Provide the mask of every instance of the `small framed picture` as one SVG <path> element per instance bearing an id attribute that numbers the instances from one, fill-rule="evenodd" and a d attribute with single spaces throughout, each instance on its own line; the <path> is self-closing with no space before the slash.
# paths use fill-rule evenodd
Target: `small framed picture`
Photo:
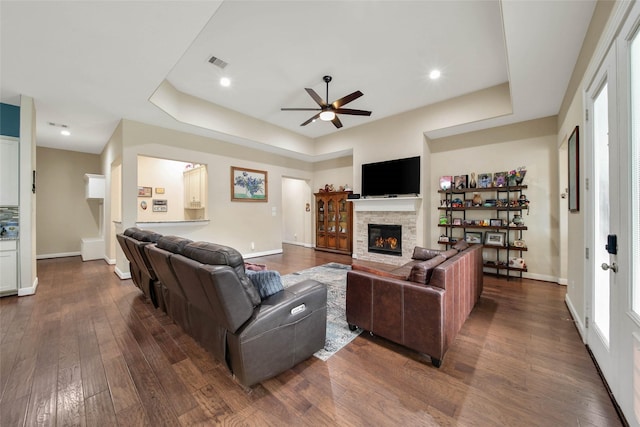
<path id="1" fill-rule="evenodd" d="M 504 247 L 505 245 L 506 233 L 502 232 L 486 232 L 485 237 L 484 244 L 488 246 L 497 246 Z"/>
<path id="2" fill-rule="evenodd" d="M 490 219 L 490 226 L 493 227 L 501 227 L 503 226 L 503 222 L 502 219 Z"/>
<path id="3" fill-rule="evenodd" d="M 478 174 L 478 180 L 477 184 L 478 188 L 489 188 L 492 186 L 493 180 L 493 174 L 491 173 L 482 173 Z"/>
<path id="4" fill-rule="evenodd" d="M 465 232 L 465 241 L 468 243 L 481 244 L 482 242 L 482 232 Z"/>
<path id="5" fill-rule="evenodd" d="M 439 181 L 440 185 L 440 189 L 444 191 L 451 189 L 452 181 L 453 181 L 452 176 L 441 176 Z"/>
<path id="6" fill-rule="evenodd" d="M 498 172 L 494 173 L 494 187 L 503 187 L 507 185 L 507 172 Z"/>
<path id="7" fill-rule="evenodd" d="M 460 218 L 453 218 L 452 223 L 452 225 L 457 226 L 461 226 L 462 224 L 462 219 Z"/>
<path id="8" fill-rule="evenodd" d="M 454 177 L 454 189 L 463 189 L 467 188 L 468 179 L 468 175 L 460 175 Z"/>
<path id="9" fill-rule="evenodd" d="M 163 187 L 156 187 L 155 190 L 156 194 L 165 194 L 165 188 Z"/>
<path id="10" fill-rule="evenodd" d="M 139 186 L 138 189 L 138 197 L 152 197 L 152 187 L 147 187 Z"/>

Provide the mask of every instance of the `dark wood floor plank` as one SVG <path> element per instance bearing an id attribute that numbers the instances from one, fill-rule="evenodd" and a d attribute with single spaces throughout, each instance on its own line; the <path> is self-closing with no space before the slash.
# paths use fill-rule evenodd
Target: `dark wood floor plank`
<path id="1" fill-rule="evenodd" d="M 280 375 L 249 389 L 240 386 L 225 365 L 210 355 L 166 316 L 148 302 L 130 280 L 119 280 L 112 267 L 99 260 L 84 262 L 78 257 L 38 260 L 39 287 L 36 296 L 0 298 L 0 425 L 160 426 L 171 425 L 306 426 L 329 425 L 352 426 L 385 425 L 464 426 L 547 426 L 572 425 L 605 427 L 622 425 L 564 303 L 566 287 L 529 280 L 509 280 L 485 275 L 484 293 L 437 370 L 428 357 L 375 336 L 361 335 L 325 362 L 312 357 Z M 249 259 L 286 274 L 329 262 L 352 263 L 352 258 L 284 244 L 284 254 Z"/>
<path id="2" fill-rule="evenodd" d="M 57 420 L 56 424 L 62 426 L 85 426 L 85 417 L 84 398 L 82 386 L 81 370 L 79 364 L 61 368 L 58 370 L 57 391 L 57 408 L 56 412 Z"/>
<path id="3" fill-rule="evenodd" d="M 112 427 L 118 424 L 108 389 L 104 391 L 93 395 L 85 399 L 86 426 L 107 427 Z"/>

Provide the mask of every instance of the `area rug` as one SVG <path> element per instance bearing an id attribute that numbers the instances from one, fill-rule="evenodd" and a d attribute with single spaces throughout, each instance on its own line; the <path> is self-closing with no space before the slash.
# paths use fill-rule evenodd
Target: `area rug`
<path id="1" fill-rule="evenodd" d="M 307 279 L 313 279 L 318 281 L 327 285 L 327 326 L 325 347 L 313 355 L 319 359 L 325 361 L 342 348 L 358 336 L 362 331 L 358 329 L 354 331 L 350 331 L 346 320 L 346 276 L 351 267 L 347 265 L 336 263 L 329 263 L 324 265 L 311 268 L 294 273 L 282 276 L 282 283 L 285 288 Z"/>

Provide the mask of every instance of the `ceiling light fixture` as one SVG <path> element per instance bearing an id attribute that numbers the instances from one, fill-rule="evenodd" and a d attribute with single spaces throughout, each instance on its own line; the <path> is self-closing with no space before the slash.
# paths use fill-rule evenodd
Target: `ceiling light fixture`
<path id="1" fill-rule="evenodd" d="M 70 130 L 64 129 L 60 131 L 61 135 L 68 136 L 72 135 L 71 134 Z"/>
<path id="2" fill-rule="evenodd" d="M 441 75 L 441 73 L 439 70 L 435 69 L 431 71 L 429 75 L 430 78 L 436 80 L 434 79 L 438 79 Z"/>
<path id="3" fill-rule="evenodd" d="M 320 119 L 324 121 L 332 121 L 336 117 L 335 112 L 327 110 L 328 111 L 322 111 L 319 116 Z"/>
<path id="4" fill-rule="evenodd" d="M 220 80 L 220 85 L 224 87 L 229 87 L 231 83 L 230 79 L 227 77 L 222 77 Z"/>

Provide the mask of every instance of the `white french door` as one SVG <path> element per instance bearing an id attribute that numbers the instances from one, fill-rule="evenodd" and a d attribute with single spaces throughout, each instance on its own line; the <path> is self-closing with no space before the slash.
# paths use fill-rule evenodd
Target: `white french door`
<path id="1" fill-rule="evenodd" d="M 587 330 L 587 342 L 617 402 L 630 425 L 640 427 L 640 34 L 640 3 L 635 3 L 597 73 L 594 77 L 585 98 L 589 116 L 586 124 L 587 142 L 587 222 L 587 239 L 590 255 L 587 261 L 587 310 L 590 321 Z"/>
<path id="2" fill-rule="evenodd" d="M 618 160 L 618 145 L 616 137 L 616 101 L 615 52 L 609 52 L 588 93 L 587 143 L 589 148 L 588 162 L 591 166 L 591 172 L 587 182 L 587 224 L 591 224 L 591 233 L 588 235 L 590 254 L 587 264 L 588 271 L 586 276 L 590 278 L 589 312 L 590 311 L 587 333 L 588 344 L 608 382 L 615 381 L 616 375 L 613 362 L 614 354 L 612 350 L 612 326 L 616 321 L 616 312 L 612 308 L 612 294 L 616 286 L 618 263 L 616 255 L 608 252 L 608 236 L 619 235 L 618 207 L 620 199 L 619 193 Z M 612 247 L 610 252 L 615 252 Z"/>

